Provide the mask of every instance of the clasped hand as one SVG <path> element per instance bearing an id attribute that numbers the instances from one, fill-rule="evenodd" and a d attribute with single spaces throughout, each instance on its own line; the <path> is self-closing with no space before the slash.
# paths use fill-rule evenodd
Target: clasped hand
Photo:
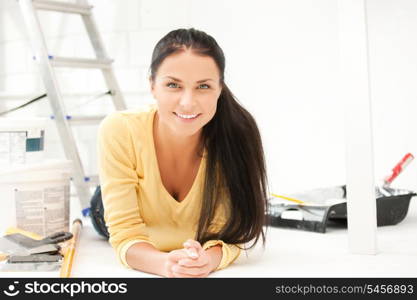
<path id="1" fill-rule="evenodd" d="M 184 248 L 180 249 L 174 250 L 168 253 L 167 260 L 165 265 L 166 273 L 167 277 L 192 277 L 199 278 L 206 277 L 210 274 L 211 270 L 211 258 L 209 254 L 203 249 L 199 242 L 191 239 L 190 239 L 183 243 Z"/>

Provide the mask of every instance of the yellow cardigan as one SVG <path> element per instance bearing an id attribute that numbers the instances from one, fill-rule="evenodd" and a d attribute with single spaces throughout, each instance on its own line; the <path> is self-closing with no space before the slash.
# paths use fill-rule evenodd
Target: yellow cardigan
<path id="1" fill-rule="evenodd" d="M 188 239 L 195 239 L 201 205 L 206 163 L 206 151 L 203 157 L 195 180 L 191 189 L 183 201 L 179 202 L 174 199 L 164 187 L 160 176 L 153 138 L 153 120 L 157 108 L 155 104 L 143 106 L 139 109 L 114 112 L 106 117 L 100 124 L 98 136 L 98 151 L 99 173 L 103 203 L 105 210 L 104 216 L 110 235 L 109 242 L 115 250 L 119 260 L 126 268 L 131 268 L 126 261 L 126 253 L 129 247 L 138 242 L 148 242 L 161 251 L 169 252 L 175 249 L 183 248 L 183 243 Z M 240 249 L 235 245 L 227 244 L 220 240 L 211 240 L 204 243 L 203 248 L 207 249 L 216 245 L 222 245 L 222 258 L 217 270 L 224 268 L 233 262 L 240 254 Z M 222 201 L 209 228 L 210 232 L 215 232 L 224 224 L 229 211 L 228 201 Z"/>

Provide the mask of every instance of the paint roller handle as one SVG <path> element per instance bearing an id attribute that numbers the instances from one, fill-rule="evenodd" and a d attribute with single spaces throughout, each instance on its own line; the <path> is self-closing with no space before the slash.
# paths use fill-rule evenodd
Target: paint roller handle
<path id="1" fill-rule="evenodd" d="M 66 278 L 70 277 L 73 262 L 77 243 L 79 238 L 82 226 L 82 221 L 79 219 L 75 219 L 72 224 L 72 232 L 73 236 L 69 243 L 68 247 L 64 255 L 64 260 L 61 267 L 60 277 L 62 278 Z"/>
<path id="2" fill-rule="evenodd" d="M 392 173 L 384 179 L 384 186 L 389 186 L 394 180 L 405 168 L 414 158 L 414 157 L 411 153 L 407 153 L 396 166 L 392 169 Z"/>

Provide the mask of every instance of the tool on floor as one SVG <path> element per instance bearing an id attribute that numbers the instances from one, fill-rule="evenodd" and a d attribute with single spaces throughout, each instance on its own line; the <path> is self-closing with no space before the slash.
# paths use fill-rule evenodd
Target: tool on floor
<path id="1" fill-rule="evenodd" d="M 22 256 L 12 256 L 8 259 L 8 263 L 42 263 L 59 262 L 62 260 L 63 256 L 60 254 L 32 254 L 34 255 Z"/>
<path id="2" fill-rule="evenodd" d="M 399 174 L 405 169 L 414 158 L 414 157 L 411 153 L 407 153 L 396 165 L 392 170 L 391 174 L 384 179 L 384 187 L 389 187 L 393 181 L 395 179 L 396 179 Z"/>
<path id="3" fill-rule="evenodd" d="M 387 176 L 382 180 L 382 184 L 381 185 L 376 187 L 376 192 L 385 196 L 391 196 L 391 191 L 390 193 L 391 188 L 390 187 L 392 183 L 405 168 L 414 158 L 414 157 L 411 153 L 407 153 L 401 160 L 401 161 L 397 163 L 395 167 L 391 170 L 391 174 Z"/>
<path id="4" fill-rule="evenodd" d="M 16 257 L 26 257 L 34 255 L 45 254 L 56 254 L 61 248 L 58 243 L 68 240 L 72 238 L 72 233 L 68 232 L 58 232 L 40 240 L 36 240 L 24 235 L 20 233 L 15 233 L 6 235 L 0 238 L 0 261 L 8 259 L 8 261 L 12 260 L 17 261 Z M 37 256 L 38 259 L 44 256 Z"/>
<path id="5" fill-rule="evenodd" d="M 62 264 L 60 275 L 61 278 L 69 278 L 71 275 L 72 267 L 75 253 L 78 241 L 81 233 L 82 225 L 82 221 L 79 219 L 75 219 L 73 222 L 72 226 L 72 230 L 73 238 L 71 239 L 64 255 L 64 260 Z"/>
<path id="6" fill-rule="evenodd" d="M 0 252 L 5 252 L 2 250 L 6 249 L 6 244 L 13 245 L 7 249 L 9 249 L 8 253 L 0 254 L 0 271 L 5 272 L 15 271 L 19 272 L 30 271 L 40 271 L 44 272 L 51 271 L 57 271 L 61 267 L 63 256 L 60 252 L 61 248 L 57 243 L 47 244 L 50 242 L 61 242 L 72 237 L 72 234 L 59 232 L 45 238 L 42 238 L 40 235 L 14 227 L 9 227 L 6 231 L 6 235 L 0 238 Z M 10 249 L 16 250 L 13 253 Z M 24 236 L 23 238 L 16 233 Z M 30 248 L 32 246 L 36 246 L 34 248 Z M 11 239 L 4 237 L 11 237 Z M 30 246 L 27 248 L 24 246 Z"/>
<path id="7" fill-rule="evenodd" d="M 40 254 L 54 254 L 59 252 L 60 248 L 60 246 L 53 244 L 48 244 L 28 249 L 23 247 L 20 247 L 16 245 L 8 245 L 9 241 L 0 241 L 0 248 L 4 249 L 6 250 L 1 250 L 0 257 L 0 261 L 2 261 L 8 259 L 10 260 L 13 257 L 19 256 L 19 257 L 23 256 L 25 257 Z"/>
<path id="8" fill-rule="evenodd" d="M 92 193 L 90 189 L 91 183 L 96 184 L 97 176 L 86 176 L 83 167 L 73 133 L 71 129 L 70 125 L 81 124 L 86 124 L 102 120 L 105 116 L 76 116 L 68 115 L 65 108 L 62 94 L 58 85 L 58 80 L 54 68 L 58 67 L 75 68 L 92 68 L 101 70 L 112 99 L 114 106 L 117 110 L 127 109 L 112 67 L 113 60 L 109 59 L 92 15 L 92 6 L 88 5 L 87 0 L 76 0 L 76 3 L 68 3 L 55 1 L 37 0 L 18 0 L 29 36 L 36 61 L 40 69 L 47 95 L 61 140 L 67 158 L 73 162 L 74 170 L 73 182 L 81 205 L 83 216 L 88 215 Z M 37 14 L 37 10 L 45 10 L 80 15 L 82 19 L 95 52 L 96 58 L 92 59 L 86 58 L 61 57 L 50 55 L 48 52 L 46 42 Z"/>
<path id="9" fill-rule="evenodd" d="M 48 244 L 55 244 L 66 241 L 72 238 L 72 236 L 73 236 L 71 232 L 58 232 L 44 238 L 40 240 L 36 240 L 19 233 L 10 234 L 5 236 L 4 237 L 4 238 L 17 244 L 23 247 L 28 249 L 37 247 Z"/>

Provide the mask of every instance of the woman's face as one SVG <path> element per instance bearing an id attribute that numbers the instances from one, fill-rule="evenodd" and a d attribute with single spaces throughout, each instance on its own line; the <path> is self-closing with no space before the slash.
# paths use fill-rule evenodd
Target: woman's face
<path id="1" fill-rule="evenodd" d="M 166 57 L 160 66 L 155 76 L 155 81 L 150 80 L 152 94 L 157 102 L 159 120 L 175 134 L 182 136 L 190 136 L 199 132 L 215 115 L 218 99 L 221 93 L 220 76 L 218 68 L 213 58 L 206 56 L 201 56 L 194 54 L 191 50 L 187 50 Z"/>

